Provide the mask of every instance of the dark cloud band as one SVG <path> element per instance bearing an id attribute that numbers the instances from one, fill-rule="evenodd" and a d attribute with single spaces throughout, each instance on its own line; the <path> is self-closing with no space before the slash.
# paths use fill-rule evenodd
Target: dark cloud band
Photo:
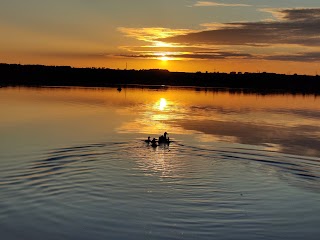
<path id="1" fill-rule="evenodd" d="M 315 9 L 302 9 L 282 10 L 279 12 L 283 15 L 283 19 L 278 21 L 251 22 L 245 23 L 241 23 L 241 22 L 225 24 L 223 28 L 212 30 L 208 30 L 165 38 L 159 40 L 166 42 L 185 44 L 197 44 L 220 45 L 247 45 L 251 46 L 260 45 L 289 44 L 294 44 L 306 46 L 320 46 L 320 8 Z"/>

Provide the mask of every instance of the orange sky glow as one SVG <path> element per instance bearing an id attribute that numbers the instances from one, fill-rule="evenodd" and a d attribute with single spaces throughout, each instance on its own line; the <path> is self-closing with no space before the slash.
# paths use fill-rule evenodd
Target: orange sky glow
<path id="1" fill-rule="evenodd" d="M 160 1 L 131 1 L 124 0 L 118 1 L 66 2 L 59 0 L 51 3 L 35 0 L 28 2 L 16 0 L 0 2 L 0 30 L 3 34 L 0 40 L 0 63 L 11 63 L 55 65 L 69 65 L 75 67 L 99 67 L 121 69 L 164 69 L 187 72 L 201 71 L 216 72 L 272 72 L 290 74 L 302 74 L 315 75 L 320 72 L 320 3 L 316 0 L 297 1 L 293 0 L 289 3 L 271 0 L 263 4 L 256 0 L 231 1 L 198 1 L 194 0 Z"/>

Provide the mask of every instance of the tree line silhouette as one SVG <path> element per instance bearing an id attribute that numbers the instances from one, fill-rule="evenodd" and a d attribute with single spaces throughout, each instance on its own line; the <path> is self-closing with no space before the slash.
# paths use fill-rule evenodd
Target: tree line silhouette
<path id="1" fill-rule="evenodd" d="M 320 76 L 294 75 L 290 75 L 270 73 L 224 73 L 202 73 L 170 72 L 166 70 L 155 69 L 145 70 L 120 70 L 104 68 L 75 68 L 68 66 L 21 65 L 19 64 L 0 64 L 0 86 L 73 86 L 96 87 L 105 87 L 112 86 L 123 87 L 136 84 L 147 85 L 190 86 L 194 86 L 206 88 L 237 89 L 245 89 L 242 91 L 267 93 L 275 92 L 316 94 L 320 94 Z"/>

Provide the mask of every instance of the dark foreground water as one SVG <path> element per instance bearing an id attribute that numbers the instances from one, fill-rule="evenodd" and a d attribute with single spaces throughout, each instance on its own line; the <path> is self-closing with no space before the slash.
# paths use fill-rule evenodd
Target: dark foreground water
<path id="1" fill-rule="evenodd" d="M 320 98 L 312 96 L 273 95 L 267 96 L 223 93 L 190 89 L 124 89 L 120 92 L 115 89 L 75 89 L 53 88 L 49 89 L 1 88 L 0 93 L 0 239 L 213 239 L 320 239 Z M 173 141 L 170 145 L 153 148 L 142 141 L 148 136 L 157 137 L 166 130 Z"/>

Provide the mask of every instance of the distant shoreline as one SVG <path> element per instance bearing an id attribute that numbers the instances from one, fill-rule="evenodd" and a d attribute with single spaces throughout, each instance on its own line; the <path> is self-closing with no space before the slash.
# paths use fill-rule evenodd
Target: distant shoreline
<path id="1" fill-rule="evenodd" d="M 204 73 L 198 72 L 194 73 L 176 72 L 170 72 L 166 70 L 155 69 L 145 70 L 120 70 L 101 68 L 74 68 L 67 66 L 20 65 L 18 64 L 0 64 L 0 86 L 4 87 L 7 86 L 48 87 L 116 87 L 120 88 L 138 86 L 166 88 L 166 86 L 181 87 L 189 87 L 223 91 L 257 93 L 269 93 L 320 94 L 320 76 L 294 75 L 290 75 L 270 73 L 220 73 L 216 72 L 212 73 Z"/>

